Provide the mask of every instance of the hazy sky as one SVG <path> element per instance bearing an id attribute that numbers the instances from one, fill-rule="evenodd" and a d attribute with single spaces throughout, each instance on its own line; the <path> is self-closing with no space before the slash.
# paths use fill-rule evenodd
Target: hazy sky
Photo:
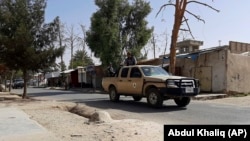
<path id="1" fill-rule="evenodd" d="M 196 39 L 204 42 L 203 46 L 201 46 L 201 49 L 218 46 L 219 45 L 228 45 L 230 41 L 236 41 L 241 42 L 250 43 L 250 27 L 249 29 L 250 21 L 250 17 L 248 17 L 250 12 L 250 0 L 212 0 L 200 0 L 200 2 L 204 2 L 217 9 L 221 11 L 219 13 L 205 6 L 193 3 L 193 4 L 188 5 L 187 10 L 194 14 L 198 15 L 205 20 L 205 23 L 202 22 L 193 17 L 188 14 L 186 14 L 192 33 Z M 50 22 L 57 16 L 59 16 L 62 22 L 69 26 L 74 25 L 77 30 L 80 24 L 85 25 L 88 30 L 90 23 L 90 19 L 93 13 L 98 9 L 95 5 L 93 0 L 48 0 L 47 5 L 45 16 L 46 22 Z M 148 27 L 154 26 L 154 32 L 156 36 L 157 42 L 157 57 L 163 54 L 166 43 L 166 37 L 168 41 L 167 48 L 167 54 L 169 51 L 169 46 L 171 38 L 170 39 L 173 23 L 174 7 L 170 6 L 166 7 L 157 17 L 156 14 L 162 5 L 168 2 L 170 0 L 149 0 L 152 10 L 151 14 L 148 16 L 147 21 L 149 22 Z M 188 33 L 180 34 L 181 39 L 192 39 Z M 70 57 L 69 48 L 66 52 L 65 59 L 67 65 Z M 148 57 L 150 59 L 154 57 L 150 53 Z"/>

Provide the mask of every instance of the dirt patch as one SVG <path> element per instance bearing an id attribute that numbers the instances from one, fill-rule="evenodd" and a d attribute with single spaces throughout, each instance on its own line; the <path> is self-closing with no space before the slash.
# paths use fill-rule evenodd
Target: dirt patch
<path id="1" fill-rule="evenodd" d="M 19 97 L 13 97 L 9 95 L 7 99 L 3 99 L 0 104 L 0 108 L 3 107 L 15 107 L 21 109 L 29 115 L 30 115 L 30 118 L 36 121 L 54 135 L 62 141 L 67 141 L 71 140 L 78 141 L 124 141 L 130 140 L 159 141 L 163 141 L 163 125 L 153 122 L 143 121 L 135 119 L 122 119 L 123 115 L 118 113 L 111 115 L 107 112 L 100 109 L 89 107 L 83 104 L 79 104 L 67 102 L 45 101 L 40 101 L 29 99 L 22 99 Z M 116 120 L 118 116 L 121 120 Z M 4 97 L 1 94 L 0 97 Z"/>
<path id="2" fill-rule="evenodd" d="M 66 107 L 65 109 L 70 112 L 76 114 L 80 116 L 82 116 L 86 118 L 90 118 L 92 114 L 94 114 L 96 110 L 90 107 L 87 107 L 83 105 L 77 104 L 75 106 L 71 107 Z"/>

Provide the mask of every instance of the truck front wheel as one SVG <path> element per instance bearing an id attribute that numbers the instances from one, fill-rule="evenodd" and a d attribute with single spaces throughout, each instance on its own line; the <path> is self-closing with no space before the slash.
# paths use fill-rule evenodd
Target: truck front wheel
<path id="1" fill-rule="evenodd" d="M 120 96 L 121 95 L 117 94 L 116 88 L 113 86 L 112 85 L 109 89 L 109 93 L 110 101 L 117 102 L 119 101 Z"/>
<path id="2" fill-rule="evenodd" d="M 190 103 L 191 99 L 190 97 L 181 97 L 179 98 L 175 98 L 174 100 L 178 107 L 185 107 L 186 106 Z"/>
<path id="3" fill-rule="evenodd" d="M 153 88 L 152 88 L 148 90 L 147 93 L 147 103 L 151 106 L 157 108 L 162 107 L 163 103 L 163 98 L 157 89 Z"/>

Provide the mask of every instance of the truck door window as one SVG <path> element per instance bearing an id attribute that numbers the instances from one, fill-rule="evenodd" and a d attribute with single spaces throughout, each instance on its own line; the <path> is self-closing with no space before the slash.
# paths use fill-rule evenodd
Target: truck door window
<path id="1" fill-rule="evenodd" d="M 139 69 L 136 67 L 135 67 L 131 69 L 130 77 L 133 78 L 140 78 L 141 77 L 141 73 Z"/>
<path id="2" fill-rule="evenodd" d="M 121 77 L 127 77 L 129 68 L 123 68 L 121 73 Z"/>

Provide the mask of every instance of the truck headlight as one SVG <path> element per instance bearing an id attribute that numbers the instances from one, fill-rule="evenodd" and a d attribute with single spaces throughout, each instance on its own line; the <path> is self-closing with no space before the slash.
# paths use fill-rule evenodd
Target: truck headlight
<path id="1" fill-rule="evenodd" d="M 176 85 L 174 80 L 166 80 L 167 88 L 178 88 L 178 86 Z"/>

